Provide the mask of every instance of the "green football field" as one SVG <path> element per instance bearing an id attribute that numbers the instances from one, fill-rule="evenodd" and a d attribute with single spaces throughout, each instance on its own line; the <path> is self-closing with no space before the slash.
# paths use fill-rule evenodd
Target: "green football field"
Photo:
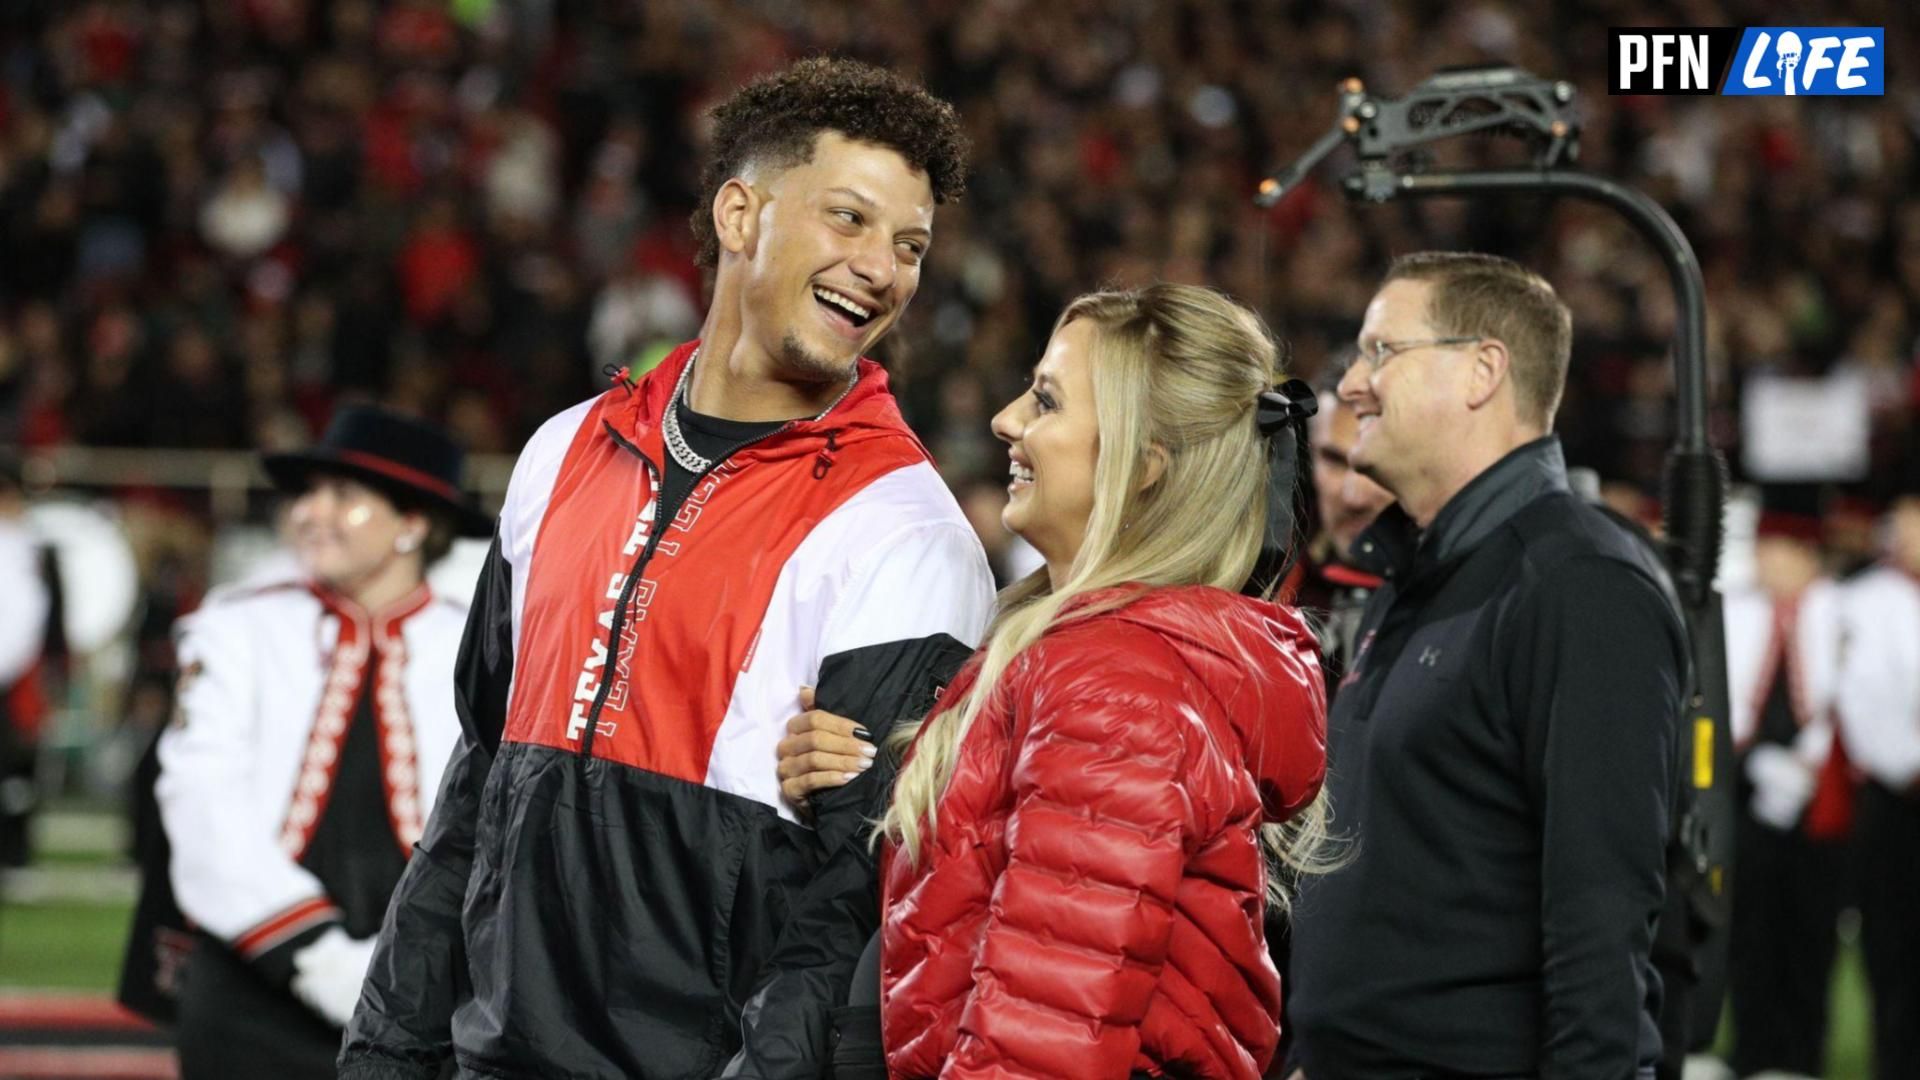
<path id="1" fill-rule="evenodd" d="M 70 902 L 8 903 L 0 907 L 0 987 L 98 991 L 110 994 L 116 981 L 132 908 L 124 904 L 91 904 Z"/>
<path id="2" fill-rule="evenodd" d="M 94 904 L 64 902 L 9 905 L 0 910 L 0 987 L 112 991 L 132 909 L 124 904 Z M 1826 1076 L 1838 1080 L 1867 1080 L 1869 1064 L 1868 1012 L 1864 979 L 1856 949 L 1845 948 L 1835 974 L 1833 993 L 1834 1025 L 1831 1035 Z M 1731 1031 L 1723 1031 L 1721 1040 L 1724 1045 Z"/>

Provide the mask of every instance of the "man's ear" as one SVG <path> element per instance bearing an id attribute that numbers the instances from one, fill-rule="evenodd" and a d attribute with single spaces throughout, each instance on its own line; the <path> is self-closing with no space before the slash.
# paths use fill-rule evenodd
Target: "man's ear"
<path id="1" fill-rule="evenodd" d="M 740 177 L 734 177 L 725 182 L 716 193 L 712 207 L 713 222 L 719 246 L 724 250 L 736 254 L 751 254 L 756 243 L 762 198 L 752 185 Z"/>
<path id="2" fill-rule="evenodd" d="M 1493 338 L 1483 338 L 1474 348 L 1469 358 L 1471 366 L 1469 378 L 1469 407 L 1475 409 L 1481 408 L 1494 398 L 1510 378 L 1511 357 L 1505 343 Z"/>
<path id="3" fill-rule="evenodd" d="M 1138 490 L 1143 491 L 1150 489 L 1163 477 L 1169 460 L 1167 450 L 1158 444 L 1151 444 L 1144 453 L 1142 479 Z"/>

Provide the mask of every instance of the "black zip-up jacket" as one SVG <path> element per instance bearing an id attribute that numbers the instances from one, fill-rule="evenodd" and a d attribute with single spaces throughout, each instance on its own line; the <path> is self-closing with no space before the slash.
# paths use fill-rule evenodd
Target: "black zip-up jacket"
<path id="1" fill-rule="evenodd" d="M 1630 1078 L 1659 1060 L 1659 984 L 1648 955 L 1663 896 L 1669 816 L 1676 803 L 1679 720 L 1688 665 L 1682 616 L 1651 553 L 1615 522 L 1568 491 L 1560 443 L 1550 436 L 1515 449 L 1456 495 L 1421 536 L 1395 507 L 1355 547 L 1387 579 L 1365 611 L 1359 648 L 1329 720 L 1329 789 L 1337 832 L 1353 840 L 1350 864 L 1305 884 L 1295 911 L 1291 1006 L 1298 1062 L 1311 1078 L 1520 1077 Z"/>
<path id="2" fill-rule="evenodd" d="M 871 927 L 838 912 L 870 902 L 872 869 L 846 857 L 879 778 L 816 799 L 810 824 L 780 799 L 776 748 L 807 684 L 822 708 L 863 718 L 880 738 L 888 721 L 919 712 L 977 636 L 992 606 L 991 576 L 975 535 L 897 411 L 878 366 L 862 360 L 858 382 L 822 419 L 791 421 L 730 449 L 711 446 L 713 465 L 673 483 L 661 423 L 693 347 L 678 349 L 630 392 L 618 389 L 550 420 L 520 454 L 454 669 L 462 733 L 432 815 L 392 901 L 340 1059 L 342 1080 L 437 1076 L 451 1058 L 462 1076 L 711 1080 L 744 1048 L 739 1075 L 766 1080 L 819 1076 L 826 1060 L 829 1010 L 840 1003 Z M 757 993 L 780 1008 L 753 1007 Z"/>

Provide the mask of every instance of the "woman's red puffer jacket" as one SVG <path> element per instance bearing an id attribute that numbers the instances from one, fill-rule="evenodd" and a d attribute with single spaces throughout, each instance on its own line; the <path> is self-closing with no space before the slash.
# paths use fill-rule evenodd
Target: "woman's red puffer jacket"
<path id="1" fill-rule="evenodd" d="M 938 802 L 938 832 L 917 868 L 889 844 L 883 868 L 882 1017 L 890 1076 L 1125 1077 L 1135 1070 L 1184 1076 L 1256 1078 L 1267 1065 L 1278 1039 L 1279 981 L 1263 939 L 1264 865 L 1256 827 L 1290 817 L 1317 794 L 1325 769 L 1325 697 L 1312 634 L 1292 609 L 1204 587 L 1148 589 L 1124 607 L 1057 626 L 1017 657 L 961 747 L 954 776 Z M 974 681 L 970 665 L 936 708 L 952 704 Z"/>

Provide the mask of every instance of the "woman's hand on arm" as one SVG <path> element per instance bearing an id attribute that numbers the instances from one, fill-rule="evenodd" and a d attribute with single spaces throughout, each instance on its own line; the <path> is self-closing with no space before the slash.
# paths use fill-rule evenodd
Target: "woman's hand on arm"
<path id="1" fill-rule="evenodd" d="M 870 740 L 867 730 L 851 719 L 814 708 L 813 687 L 801 687 L 801 703 L 806 710 L 787 722 L 789 735 L 778 744 L 778 774 L 783 797 L 796 807 L 804 807 L 812 792 L 844 785 L 869 768 L 877 755 L 877 748 Z"/>

